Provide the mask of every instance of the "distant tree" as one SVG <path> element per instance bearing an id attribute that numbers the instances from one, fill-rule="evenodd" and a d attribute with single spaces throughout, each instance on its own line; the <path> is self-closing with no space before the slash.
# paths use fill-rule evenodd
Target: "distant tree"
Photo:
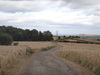
<path id="1" fill-rule="evenodd" d="M 64 38 L 66 38 L 65 34 L 63 37 Z"/>
<path id="2" fill-rule="evenodd" d="M 51 32 L 49 31 L 44 31 L 43 34 L 43 41 L 52 41 L 53 40 L 53 36 Z"/>
<path id="3" fill-rule="evenodd" d="M 43 34 L 40 30 L 38 34 L 38 39 L 39 41 L 43 41 Z"/>
<path id="4" fill-rule="evenodd" d="M 97 41 L 100 41 L 100 39 L 97 39 Z"/>
<path id="5" fill-rule="evenodd" d="M 27 28 L 24 32 L 24 40 L 27 41 L 31 41 L 31 31 L 28 29 Z"/>
<path id="6" fill-rule="evenodd" d="M 69 36 L 70 39 L 76 38 L 73 36 Z"/>
<path id="7" fill-rule="evenodd" d="M 58 40 L 62 39 L 60 38 L 62 37 L 58 36 Z"/>
<path id="8" fill-rule="evenodd" d="M 70 39 L 72 36 L 69 36 Z"/>
<path id="9" fill-rule="evenodd" d="M 12 36 L 8 34 L 1 34 L 0 37 L 0 45 L 11 45 L 13 41 Z"/>
<path id="10" fill-rule="evenodd" d="M 31 40 L 34 41 L 38 41 L 38 31 L 35 29 L 34 28 L 31 32 Z"/>
<path id="11" fill-rule="evenodd" d="M 75 38 L 80 38 L 80 36 L 75 36 Z"/>

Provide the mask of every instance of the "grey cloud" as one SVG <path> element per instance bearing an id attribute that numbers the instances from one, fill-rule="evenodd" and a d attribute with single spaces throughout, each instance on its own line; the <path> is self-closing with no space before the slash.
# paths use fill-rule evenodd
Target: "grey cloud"
<path id="1" fill-rule="evenodd" d="M 0 0 L 3 1 L 35 1 L 33 0 Z"/>
<path id="2" fill-rule="evenodd" d="M 40 11 L 50 8 L 58 7 L 59 3 L 59 1 L 55 1 L 47 0 L 49 1 L 41 0 L 2 0 L 4 1 L 0 1 L 0 11 L 3 12 L 29 12 Z"/>
<path id="3" fill-rule="evenodd" d="M 23 12 L 36 11 L 40 11 L 45 9 L 48 8 L 47 4 L 48 6 L 48 2 L 36 1 L 0 1 L 0 11 L 3 12 Z"/>
<path id="4" fill-rule="evenodd" d="M 62 0 L 66 2 L 66 3 L 70 3 L 82 5 L 95 5 L 100 4 L 100 0 L 94 0 L 96 1 L 92 0 Z"/>
<path id="5" fill-rule="evenodd" d="M 86 11 L 87 13 L 85 14 L 89 13 L 87 14 L 94 15 L 100 15 L 99 11 L 100 13 L 100 0 L 61 0 L 63 1 L 62 6 L 68 7 L 73 10 L 79 11 L 83 10 L 81 11 Z"/>

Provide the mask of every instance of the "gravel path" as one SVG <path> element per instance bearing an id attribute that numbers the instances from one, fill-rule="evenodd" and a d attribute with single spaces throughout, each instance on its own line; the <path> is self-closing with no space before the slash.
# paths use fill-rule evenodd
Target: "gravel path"
<path id="1" fill-rule="evenodd" d="M 29 61 L 28 60 L 27 65 L 24 66 L 19 75 L 93 75 L 93 74 L 86 72 L 83 70 L 74 66 L 74 67 L 70 64 L 66 62 L 54 55 L 54 53 L 60 49 L 60 46 L 56 46 L 58 47 L 52 49 L 45 52 L 38 53 L 33 55 Z"/>

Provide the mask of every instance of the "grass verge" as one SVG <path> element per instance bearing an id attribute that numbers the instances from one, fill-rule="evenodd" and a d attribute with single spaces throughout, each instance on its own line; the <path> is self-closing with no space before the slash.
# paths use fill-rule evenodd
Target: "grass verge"
<path id="1" fill-rule="evenodd" d="M 57 46 L 48 46 L 50 47 L 41 48 L 41 51 L 46 51 L 51 49 Z"/>
<path id="2" fill-rule="evenodd" d="M 57 55 L 63 58 L 74 62 L 81 65 L 82 66 L 87 68 L 93 72 L 97 75 L 100 75 L 100 66 L 96 66 L 92 64 L 92 63 L 87 60 L 82 60 L 78 58 L 74 57 L 71 57 L 71 56 L 67 54 L 65 55 L 66 54 L 63 55 L 58 52 Z"/>

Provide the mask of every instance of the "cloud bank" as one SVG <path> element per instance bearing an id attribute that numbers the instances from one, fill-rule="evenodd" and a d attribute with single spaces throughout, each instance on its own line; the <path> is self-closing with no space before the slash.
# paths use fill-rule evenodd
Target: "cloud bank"
<path id="1" fill-rule="evenodd" d="M 46 30 L 44 29 L 51 30 L 55 35 L 56 30 L 58 30 L 60 34 L 82 34 L 80 33 L 89 34 L 100 34 L 100 4 L 100 0 L 67 0 L 4 0 L 0 1 L 0 25 L 11 25 L 16 27 L 20 27 L 25 29 L 27 28 L 31 29 L 34 28 L 38 29 L 42 31 Z"/>

